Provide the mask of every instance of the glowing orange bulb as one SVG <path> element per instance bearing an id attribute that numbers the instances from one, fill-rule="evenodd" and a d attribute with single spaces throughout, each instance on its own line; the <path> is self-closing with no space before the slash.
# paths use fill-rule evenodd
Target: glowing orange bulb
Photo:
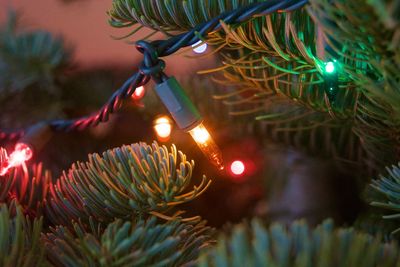
<path id="1" fill-rule="evenodd" d="M 132 98 L 136 100 L 139 100 L 143 98 L 145 94 L 146 91 L 145 90 L 144 86 L 139 86 L 141 87 L 137 87 L 132 95 Z"/>
<path id="2" fill-rule="evenodd" d="M 6 162 L 0 171 L 0 175 L 2 176 L 6 174 L 7 173 L 9 169 L 17 167 L 23 164 L 27 161 L 31 159 L 33 155 L 33 152 L 31 148 L 26 144 L 22 143 L 18 143 L 17 145 L 16 143 L 15 149 L 8 158 Z"/>
<path id="3" fill-rule="evenodd" d="M 154 129 L 160 141 L 167 141 L 169 138 L 171 134 L 172 130 L 172 124 L 170 119 L 166 116 L 164 116 L 157 118 L 154 122 Z"/>
<path id="4" fill-rule="evenodd" d="M 234 175 L 241 175 L 243 174 L 245 170 L 245 166 L 243 162 L 239 160 L 235 160 L 237 161 L 232 162 L 230 167 L 231 171 Z"/>
<path id="5" fill-rule="evenodd" d="M 212 163 L 219 168 L 217 169 L 223 170 L 224 168 L 222 156 L 222 153 L 203 124 L 201 123 L 196 127 L 189 131 L 192 137 L 206 157 L 210 160 L 211 164 Z"/>
<path id="6" fill-rule="evenodd" d="M 205 127 L 202 124 L 198 126 L 197 127 L 190 131 L 190 133 L 195 141 L 196 141 L 196 143 L 204 144 L 211 138 L 210 135 Z"/>

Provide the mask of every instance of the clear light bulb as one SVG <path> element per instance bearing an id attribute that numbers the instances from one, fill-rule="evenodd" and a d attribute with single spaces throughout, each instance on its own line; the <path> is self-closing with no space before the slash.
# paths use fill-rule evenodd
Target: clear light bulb
<path id="1" fill-rule="evenodd" d="M 196 127 L 189 131 L 192 137 L 206 157 L 210 160 L 211 163 L 218 167 L 218 169 L 223 170 L 224 168 L 222 156 L 222 154 L 219 148 L 216 144 L 203 124 L 201 123 Z"/>

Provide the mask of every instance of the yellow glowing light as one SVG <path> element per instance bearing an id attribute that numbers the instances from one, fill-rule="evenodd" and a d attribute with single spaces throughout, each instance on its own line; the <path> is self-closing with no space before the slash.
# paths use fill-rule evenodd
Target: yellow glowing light
<path id="1" fill-rule="evenodd" d="M 166 116 L 164 116 L 157 118 L 154 122 L 154 129 L 157 135 L 161 140 L 161 141 L 165 141 L 170 137 L 172 130 L 172 124 L 170 119 Z"/>
<path id="2" fill-rule="evenodd" d="M 189 132 L 194 140 L 197 144 L 198 146 L 204 154 L 210 161 L 212 163 L 216 166 L 221 170 L 224 169 L 222 154 L 220 150 L 205 127 L 202 123 L 198 125 L 198 126 L 191 130 Z"/>
<path id="3" fill-rule="evenodd" d="M 198 143 L 204 144 L 205 143 L 210 139 L 210 135 L 205 127 L 202 124 L 198 126 L 191 131 L 190 132 L 194 140 Z"/>

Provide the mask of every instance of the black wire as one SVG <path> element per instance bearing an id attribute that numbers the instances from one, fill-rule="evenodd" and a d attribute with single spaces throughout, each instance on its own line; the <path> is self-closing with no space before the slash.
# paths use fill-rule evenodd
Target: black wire
<path id="1" fill-rule="evenodd" d="M 98 125 L 100 123 L 108 121 L 110 115 L 119 109 L 123 100 L 129 98 L 134 92 L 137 87 L 144 86 L 151 78 L 157 83 L 161 83 L 169 78 L 163 71 L 166 63 L 158 58 L 168 56 L 176 52 L 180 49 L 194 44 L 200 40 L 199 36 L 207 36 L 208 33 L 218 30 L 222 27 L 220 21 L 222 21 L 227 24 L 236 24 L 241 23 L 250 19 L 256 15 L 267 15 L 280 10 L 288 12 L 299 8 L 306 4 L 308 0 L 270 0 L 265 2 L 255 3 L 230 11 L 225 12 L 207 22 L 197 25 L 191 30 L 185 33 L 180 34 L 166 40 L 158 40 L 150 42 L 140 41 L 136 42 L 136 47 L 144 56 L 143 61 L 139 68 L 139 71 L 132 75 L 109 99 L 98 111 L 88 116 L 72 120 L 58 120 L 50 121 L 49 124 L 54 131 L 64 131 L 81 130 Z M 8 140 L 13 141 L 22 137 L 24 133 L 21 131 L 12 132 L 8 133 L 0 131 L 0 141 Z"/>

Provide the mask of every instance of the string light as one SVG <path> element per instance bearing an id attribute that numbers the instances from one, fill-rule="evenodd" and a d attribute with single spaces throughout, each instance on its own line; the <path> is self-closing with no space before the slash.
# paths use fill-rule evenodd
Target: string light
<path id="1" fill-rule="evenodd" d="M 136 47 L 144 56 L 142 63 L 139 67 L 139 71 L 132 75 L 109 99 L 102 107 L 101 109 L 91 115 L 76 119 L 46 121 L 48 132 L 57 131 L 63 131 L 82 130 L 96 126 L 109 120 L 110 115 L 114 113 L 122 107 L 121 101 L 125 99 L 131 95 L 131 86 L 135 86 L 147 84 L 151 77 L 156 83 L 158 88 L 157 93 L 170 112 L 180 128 L 186 131 L 190 131 L 198 127 L 206 130 L 204 126 L 200 126 L 202 120 L 195 107 L 179 87 L 179 85 L 170 85 L 177 82 L 172 81 L 163 71 L 165 67 L 165 62 L 159 58 L 168 56 L 176 52 L 183 47 L 190 46 L 195 38 L 200 39 L 197 35 L 206 36 L 210 33 L 218 30 L 222 26 L 221 22 L 232 25 L 242 22 L 260 14 L 265 15 L 271 14 L 280 10 L 294 10 L 299 8 L 306 4 L 307 0 L 300 0 L 298 1 L 284 1 L 278 5 L 273 1 L 269 1 L 251 4 L 240 11 L 243 14 L 238 14 L 238 10 L 234 10 L 221 14 L 205 23 L 199 24 L 190 31 L 177 34 L 166 40 L 156 40 L 149 42 L 142 40 L 136 42 Z M 223 170 L 221 153 L 208 132 L 204 142 L 198 142 L 199 146 L 203 147 L 203 152 L 208 153 L 207 157 L 215 160 L 211 162 Z M 25 138 L 26 134 L 24 130 L 7 134 L 0 132 L 0 139 L 5 139 L 14 140 L 18 138 Z M 196 53 L 201 53 L 205 52 L 207 48 L 207 43 L 200 41 L 192 45 Z M 139 87 L 137 92 L 133 92 L 133 98 L 142 98 L 145 92 L 144 88 Z M 45 143 L 47 139 L 39 138 L 35 138 L 35 151 L 37 148 L 36 143 L 41 144 Z M 162 93 L 163 89 L 166 89 L 166 93 Z"/>
<path id="2" fill-rule="evenodd" d="M 339 80 L 338 71 L 338 67 L 335 59 L 332 61 L 326 62 L 324 65 L 324 74 L 323 72 L 324 80 L 324 89 L 327 96 L 331 104 L 335 104 L 336 97 L 339 87 L 339 83 L 338 78 Z"/>
<path id="3" fill-rule="evenodd" d="M 34 152 L 42 149 L 44 145 L 48 142 L 53 134 L 53 132 L 47 122 L 40 122 L 27 129 L 25 134 L 14 147 L 14 151 L 7 157 L 6 161 L 2 163 L 2 166 L 0 166 L 0 175 L 2 176 L 6 174 L 10 169 L 23 165 L 33 157 Z"/>
<path id="4" fill-rule="evenodd" d="M 325 72 L 330 74 L 335 72 L 335 66 L 334 62 L 330 61 L 331 62 L 327 62 L 325 65 Z"/>
<path id="5" fill-rule="evenodd" d="M 4 176 L 10 169 L 23 165 L 26 161 L 30 160 L 33 156 L 33 152 L 31 148 L 26 144 L 22 143 L 17 143 L 14 150 L 7 159 L 5 163 L 4 163 L 2 167 L 1 165 L 0 176 Z"/>
<path id="6" fill-rule="evenodd" d="M 196 108 L 185 93 L 184 91 L 175 78 L 171 77 L 161 83 L 157 84 L 155 90 L 177 124 L 179 128 L 190 133 L 192 137 L 208 160 L 220 170 L 224 169 L 222 153 L 206 128 L 203 124 L 203 119 Z"/>
<path id="7" fill-rule="evenodd" d="M 206 43 L 201 40 L 196 43 L 192 45 L 193 50 L 194 52 L 199 54 L 203 53 L 207 50 L 208 46 L 207 43 Z"/>
<path id="8" fill-rule="evenodd" d="M 141 87 L 137 87 L 132 95 L 132 98 L 135 100 L 139 100 L 143 98 L 146 92 L 145 88 L 143 87 L 145 86 L 139 86 Z"/>
<path id="9" fill-rule="evenodd" d="M 189 131 L 189 132 L 196 143 L 200 149 L 213 164 L 219 168 L 217 169 L 223 170 L 224 168 L 222 157 L 222 154 L 220 150 L 210 135 L 203 123 L 201 123 L 193 129 Z"/>
<path id="10" fill-rule="evenodd" d="M 170 137 L 172 130 L 172 123 L 168 116 L 162 116 L 155 119 L 154 124 L 154 129 L 156 133 L 158 140 L 162 142 L 168 141 Z"/>

